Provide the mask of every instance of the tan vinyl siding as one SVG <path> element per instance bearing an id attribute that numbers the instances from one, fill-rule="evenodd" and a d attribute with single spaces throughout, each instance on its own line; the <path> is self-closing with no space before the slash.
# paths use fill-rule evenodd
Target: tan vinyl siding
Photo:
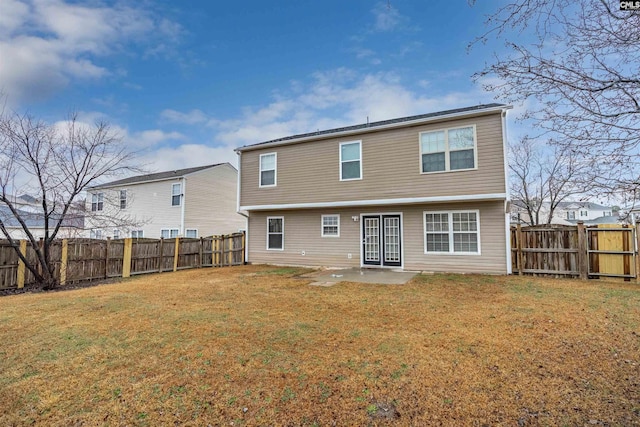
<path id="1" fill-rule="evenodd" d="M 243 152 L 241 158 L 241 206 L 362 200 L 373 200 L 391 198 L 430 197 L 505 193 L 505 177 L 502 120 L 500 113 L 490 115 L 361 134 Z M 419 133 L 422 132 L 476 124 L 478 165 L 476 170 L 421 174 Z M 362 180 L 340 181 L 339 143 L 362 140 Z M 259 188 L 259 155 L 271 152 L 277 152 L 277 187 Z"/>
<path id="2" fill-rule="evenodd" d="M 237 213 L 237 171 L 231 165 L 224 165 L 208 169 L 186 176 L 185 213 L 185 229 L 197 229 L 199 237 L 221 234 L 229 234 L 246 228 L 246 218 Z"/>
<path id="3" fill-rule="evenodd" d="M 249 222 L 248 248 L 249 252 L 249 261 L 253 263 L 338 267 L 360 267 L 361 239 L 361 214 L 372 213 L 387 214 L 402 213 L 403 237 L 404 269 L 443 272 L 455 272 L 505 274 L 507 271 L 504 202 L 477 202 L 471 203 L 413 205 L 361 208 L 291 210 L 260 212 L 251 212 Z M 424 242 L 423 211 L 440 210 L 468 210 L 478 209 L 480 214 L 480 233 L 481 255 L 424 255 Z M 284 251 L 266 250 L 266 220 L 268 216 L 284 216 Z M 321 215 L 340 214 L 340 237 L 321 237 Z M 358 222 L 353 221 L 352 216 L 358 216 Z"/>

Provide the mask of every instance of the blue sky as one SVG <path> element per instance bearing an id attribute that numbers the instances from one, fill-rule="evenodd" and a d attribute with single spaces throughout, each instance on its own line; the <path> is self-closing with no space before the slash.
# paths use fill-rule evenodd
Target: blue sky
<path id="1" fill-rule="evenodd" d="M 130 1 L 0 0 L 0 87 L 10 108 L 30 112 L 51 122 L 63 119 L 72 109 L 80 113 L 81 120 L 89 122 L 97 118 L 107 119 L 132 148 L 141 151 L 141 160 L 151 172 L 228 161 L 236 165 L 235 147 L 289 135 L 353 124 L 412 115 L 494 101 L 493 97 L 470 79 L 501 46 L 480 44 L 468 53 L 467 44 L 483 32 L 485 15 L 497 9 L 498 2 L 480 2 L 471 8 L 465 0 L 428 2 L 408 0 L 288 1 Z"/>

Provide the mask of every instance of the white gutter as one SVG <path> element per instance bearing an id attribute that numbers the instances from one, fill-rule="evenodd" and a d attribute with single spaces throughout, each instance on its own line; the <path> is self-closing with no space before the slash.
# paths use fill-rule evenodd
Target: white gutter
<path id="1" fill-rule="evenodd" d="M 236 152 L 256 150 L 266 148 L 303 142 L 351 135 L 410 126 L 428 123 L 448 120 L 456 118 L 473 117 L 485 115 L 501 111 L 505 111 L 512 108 L 511 106 L 497 106 L 479 110 L 474 110 L 454 113 L 406 121 L 396 122 L 384 125 L 380 125 L 318 135 L 312 135 L 268 143 L 249 145 L 235 149 Z"/>
<path id="2" fill-rule="evenodd" d="M 348 207 L 376 206 L 385 205 L 397 205 L 408 204 L 431 203 L 454 202 L 479 201 L 486 201 L 507 200 L 507 193 L 494 193 L 492 194 L 477 194 L 471 195 L 449 196 L 422 197 L 414 198 L 379 199 L 369 200 L 358 200 L 331 202 L 298 203 L 288 204 L 255 205 L 243 206 L 239 209 L 247 211 L 269 210 L 292 209 L 327 208 Z"/>

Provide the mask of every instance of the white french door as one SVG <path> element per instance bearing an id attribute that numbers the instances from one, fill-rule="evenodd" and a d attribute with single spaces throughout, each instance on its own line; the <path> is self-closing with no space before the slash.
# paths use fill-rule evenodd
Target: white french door
<path id="1" fill-rule="evenodd" d="M 368 265 L 391 266 L 401 266 L 401 262 L 402 258 L 401 253 L 402 248 L 401 241 L 401 220 L 400 215 L 362 215 L 363 257 L 363 264 Z"/>

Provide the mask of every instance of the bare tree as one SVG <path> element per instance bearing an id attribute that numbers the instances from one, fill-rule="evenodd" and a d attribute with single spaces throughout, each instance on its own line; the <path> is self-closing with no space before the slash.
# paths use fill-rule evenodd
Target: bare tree
<path id="1" fill-rule="evenodd" d="M 510 155 L 509 166 L 511 173 L 511 193 L 515 204 L 527 213 L 522 220 L 529 225 L 550 224 L 556 210 L 560 203 L 575 195 L 582 194 L 587 184 L 583 179 L 585 172 L 589 167 L 581 158 L 568 148 L 558 146 L 551 148 L 546 147 L 528 138 L 524 138 L 510 147 Z"/>
<path id="2" fill-rule="evenodd" d="M 605 0 L 523 0 L 511 2 L 501 7 L 486 20 L 487 31 L 470 44 L 483 43 L 491 39 L 502 40 L 510 53 L 494 57 L 484 70 L 473 75 L 477 80 L 483 82 L 485 89 L 493 91 L 502 99 L 508 102 L 530 101 L 528 110 L 521 118 L 533 120 L 533 124 L 550 143 L 572 148 L 575 152 L 598 160 L 593 162 L 592 177 L 594 187 L 601 192 L 619 190 L 636 193 L 639 186 L 640 114 L 640 11 L 619 10 L 618 3 Z"/>
<path id="3" fill-rule="evenodd" d="M 73 218 L 82 213 L 82 205 L 77 198 L 90 186 L 96 184 L 98 180 L 111 178 L 136 169 L 129 166 L 132 154 L 106 122 L 99 121 L 92 125 L 80 123 L 76 115 L 71 115 L 64 125 L 49 124 L 28 114 L 8 113 L 0 111 L 0 204 L 13 220 L 19 224 L 35 252 L 36 262 L 31 261 L 20 252 L 18 242 L 12 237 L 7 224 L 7 217 L 0 217 L 0 235 L 9 240 L 19 257 L 38 282 L 48 289 L 56 287 L 58 283 L 54 275 L 54 264 L 51 258 L 51 245 L 65 223 L 72 224 Z M 38 242 L 31 229 L 27 215 L 15 201 L 20 191 L 35 195 L 40 205 L 37 214 L 44 224 L 44 237 Z"/>

